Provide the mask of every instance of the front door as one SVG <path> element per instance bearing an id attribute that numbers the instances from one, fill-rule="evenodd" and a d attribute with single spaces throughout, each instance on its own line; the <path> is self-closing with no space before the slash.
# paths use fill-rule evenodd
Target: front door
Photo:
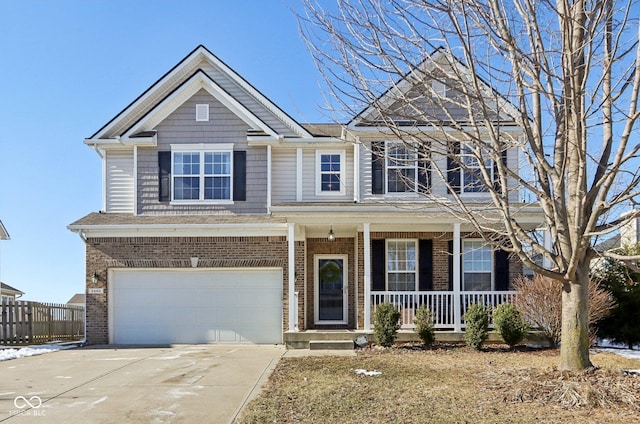
<path id="1" fill-rule="evenodd" d="M 315 255 L 315 324 L 347 324 L 347 259 L 347 255 Z"/>

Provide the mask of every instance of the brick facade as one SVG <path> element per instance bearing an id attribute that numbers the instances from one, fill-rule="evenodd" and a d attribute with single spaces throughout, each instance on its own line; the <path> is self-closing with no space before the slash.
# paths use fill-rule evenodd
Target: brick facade
<path id="1" fill-rule="evenodd" d="M 87 289 L 103 288 L 103 294 L 89 294 L 87 290 L 86 302 L 87 326 L 87 344 L 108 343 L 108 268 L 138 267 L 149 268 L 190 267 L 190 257 L 199 257 L 203 266 L 210 262 L 218 266 L 273 266 L 282 267 L 283 271 L 283 330 L 288 327 L 288 273 L 287 265 L 288 255 L 288 245 L 286 237 L 206 237 L 88 238 L 86 245 L 86 273 Z M 303 258 L 304 242 L 296 242 L 296 257 Z M 304 285 L 301 281 L 296 287 L 301 293 L 304 289 Z M 304 263 L 301 268 L 296 267 L 298 274 L 303 275 Z M 91 282 L 94 271 L 98 277 L 96 283 Z"/>
<path id="2" fill-rule="evenodd" d="M 288 243 L 285 236 L 268 237 L 161 237 L 89 238 L 86 245 L 86 273 L 87 289 L 86 302 L 87 324 L 87 343 L 92 344 L 108 343 L 108 277 L 110 268 L 191 268 L 190 257 L 200 258 L 200 267 L 279 267 L 283 269 L 283 330 L 288 331 L 289 310 L 288 305 Z M 339 238 L 331 242 L 321 237 L 295 242 L 295 290 L 298 294 L 298 330 L 315 329 L 364 328 L 364 252 L 363 233 L 358 233 L 357 238 Z M 316 325 L 314 317 L 315 311 L 315 263 L 314 256 L 320 254 L 348 255 L 348 325 Z M 409 233 L 387 232 L 371 232 L 371 239 L 429 239 L 433 241 L 433 289 L 444 291 L 448 289 L 448 242 L 453 237 L 451 232 Z M 510 280 L 522 274 L 522 262 L 513 254 L 510 258 Z M 91 288 L 103 289 L 103 294 L 89 294 Z M 91 281 L 94 271 L 97 275 L 97 282 Z"/>
<path id="3" fill-rule="evenodd" d="M 307 252 L 306 293 L 305 297 L 306 307 L 306 329 L 331 329 L 356 328 L 355 297 L 355 263 L 354 242 L 354 238 L 337 238 L 333 241 L 330 241 L 325 238 L 318 238 L 314 239 L 307 239 Z M 348 323 L 345 325 L 327 325 L 315 324 L 315 276 L 316 268 L 314 256 L 320 254 L 325 254 L 348 255 L 347 265 L 348 285 Z"/>

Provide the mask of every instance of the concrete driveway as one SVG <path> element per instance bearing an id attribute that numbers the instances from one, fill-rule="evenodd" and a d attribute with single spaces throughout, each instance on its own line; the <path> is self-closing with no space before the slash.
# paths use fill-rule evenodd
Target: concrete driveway
<path id="1" fill-rule="evenodd" d="M 244 404 L 256 394 L 286 350 L 280 346 L 181 345 L 172 347 L 138 348 L 115 348 L 111 346 L 65 350 L 42 355 L 0 362 L 0 422 L 15 423 L 29 422 L 84 423 L 231 423 Z"/>

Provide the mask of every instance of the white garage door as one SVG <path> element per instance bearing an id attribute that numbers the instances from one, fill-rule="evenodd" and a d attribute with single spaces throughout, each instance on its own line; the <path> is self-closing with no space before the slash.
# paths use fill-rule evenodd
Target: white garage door
<path id="1" fill-rule="evenodd" d="M 111 342 L 118 344 L 222 343 L 256 343 L 261 344 L 282 343 L 282 269 L 220 269 L 214 270 L 113 270 L 110 282 L 110 326 Z"/>

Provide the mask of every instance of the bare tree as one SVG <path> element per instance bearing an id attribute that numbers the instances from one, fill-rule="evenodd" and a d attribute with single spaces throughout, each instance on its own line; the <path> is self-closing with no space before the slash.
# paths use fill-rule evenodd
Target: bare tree
<path id="1" fill-rule="evenodd" d="M 631 11 L 635 1 L 587 0 L 340 0 L 324 9 L 316 0 L 304 0 L 304 11 L 298 15 L 302 32 L 323 77 L 331 105 L 338 117 L 357 116 L 359 124 L 377 127 L 421 152 L 430 160 L 430 171 L 444 181 L 450 195 L 445 197 L 423 189 L 424 194 L 473 226 L 489 243 L 515 254 L 533 271 L 556 281 L 562 286 L 562 322 L 560 369 L 577 370 L 592 367 L 589 357 L 588 292 L 590 261 L 597 255 L 592 246 L 594 237 L 611 232 L 638 213 L 620 215 L 620 209 L 636 201 L 640 179 L 638 168 L 638 95 L 640 88 L 640 59 L 637 17 Z M 541 225 L 550 235 L 551 243 L 545 243 L 517 218 L 531 206 L 523 203 L 523 192 L 544 215 Z M 486 204 L 464 202 L 460 195 L 460 186 L 487 193 Z M 517 150 L 520 167 L 507 166 L 504 157 Z M 450 177 L 451 163 L 464 170 L 464 181 Z"/>

